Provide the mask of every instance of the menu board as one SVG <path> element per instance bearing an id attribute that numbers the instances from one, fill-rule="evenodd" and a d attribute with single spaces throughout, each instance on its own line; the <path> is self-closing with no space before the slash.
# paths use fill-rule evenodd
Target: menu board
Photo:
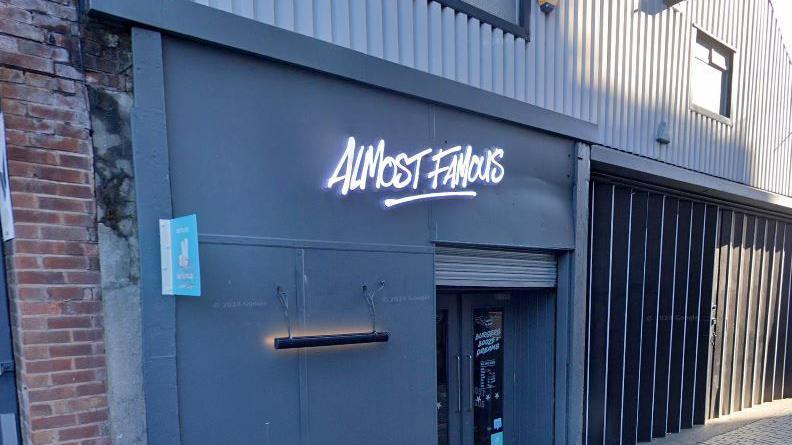
<path id="1" fill-rule="evenodd" d="M 503 441 L 503 371 L 504 365 L 503 310 L 498 308 L 479 308 L 473 310 L 474 332 L 473 390 L 474 422 L 474 445 L 501 445 Z"/>

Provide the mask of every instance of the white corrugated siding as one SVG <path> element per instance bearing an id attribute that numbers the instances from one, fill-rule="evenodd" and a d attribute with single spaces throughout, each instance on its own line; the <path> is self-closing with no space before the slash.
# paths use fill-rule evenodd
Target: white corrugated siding
<path id="1" fill-rule="evenodd" d="M 792 195 L 792 181 L 789 174 L 792 145 L 792 69 L 769 0 L 747 2 L 740 0 L 688 0 L 654 15 L 640 11 L 640 0 L 563 0 L 554 12 L 545 16 L 534 3 L 530 18 L 531 42 L 429 0 L 194 0 L 200 3 L 271 24 L 535 105 L 598 124 L 601 129 L 597 143 L 782 194 Z M 688 71 L 692 27 L 695 24 L 736 49 L 731 126 L 688 110 Z M 661 120 L 669 124 L 672 143 L 664 147 L 653 140 Z"/>

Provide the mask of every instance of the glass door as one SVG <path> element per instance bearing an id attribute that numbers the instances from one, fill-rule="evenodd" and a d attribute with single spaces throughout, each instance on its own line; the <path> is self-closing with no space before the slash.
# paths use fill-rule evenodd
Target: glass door
<path id="1" fill-rule="evenodd" d="M 515 376 L 513 343 L 516 337 L 514 317 L 511 311 L 511 297 L 509 293 L 460 292 L 438 294 L 437 332 L 438 344 L 438 444 L 443 445 L 499 445 L 514 442 L 513 426 L 509 423 L 514 417 L 515 398 L 514 383 Z"/>

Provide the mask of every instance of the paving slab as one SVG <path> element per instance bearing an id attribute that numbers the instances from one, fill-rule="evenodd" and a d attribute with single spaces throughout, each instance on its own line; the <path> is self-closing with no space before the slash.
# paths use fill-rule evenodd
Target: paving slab
<path id="1" fill-rule="evenodd" d="M 709 421 L 706 425 L 692 428 L 652 441 L 651 445 L 680 445 L 685 444 L 728 445 L 771 445 L 792 445 L 792 399 L 785 399 L 759 405 L 737 413 Z"/>

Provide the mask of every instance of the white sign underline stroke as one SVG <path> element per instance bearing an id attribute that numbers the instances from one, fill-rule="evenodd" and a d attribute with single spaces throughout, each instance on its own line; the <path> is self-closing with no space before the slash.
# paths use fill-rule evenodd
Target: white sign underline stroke
<path id="1" fill-rule="evenodd" d="M 476 197 L 477 193 L 474 191 L 458 191 L 454 192 L 439 192 L 414 195 L 401 198 L 384 199 L 383 203 L 386 208 L 389 208 L 401 204 L 421 200 L 451 197 Z"/>

